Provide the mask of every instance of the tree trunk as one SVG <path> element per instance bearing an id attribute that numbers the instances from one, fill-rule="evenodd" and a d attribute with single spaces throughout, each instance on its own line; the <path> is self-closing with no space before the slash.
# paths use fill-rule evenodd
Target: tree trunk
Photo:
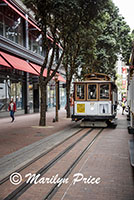
<path id="1" fill-rule="evenodd" d="M 40 120 L 39 125 L 42 126 L 46 126 L 46 114 L 47 108 L 46 110 L 47 106 L 47 84 L 40 84 L 41 95 L 41 99 L 40 114 Z"/>
<path id="2" fill-rule="evenodd" d="M 67 102 L 66 107 L 67 105 L 67 118 L 70 118 L 70 100 L 69 102 L 70 98 L 70 84 L 68 80 L 66 83 L 66 92 Z"/>

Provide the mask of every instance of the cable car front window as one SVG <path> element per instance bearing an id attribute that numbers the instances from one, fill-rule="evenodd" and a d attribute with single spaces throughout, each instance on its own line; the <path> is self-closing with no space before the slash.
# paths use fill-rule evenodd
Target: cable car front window
<path id="1" fill-rule="evenodd" d="M 85 85 L 83 84 L 79 84 L 78 86 L 77 84 L 76 91 L 76 99 L 79 100 L 84 100 L 85 98 L 85 93 L 84 95 L 85 89 Z"/>
<path id="2" fill-rule="evenodd" d="M 108 99 L 109 99 L 109 84 L 101 84 L 100 87 L 100 99 L 105 99 L 103 100 Z"/>
<path id="3" fill-rule="evenodd" d="M 88 87 L 88 97 L 89 101 L 90 99 L 94 100 L 97 99 L 97 92 L 96 83 L 95 85 L 91 84 L 89 84 Z"/>

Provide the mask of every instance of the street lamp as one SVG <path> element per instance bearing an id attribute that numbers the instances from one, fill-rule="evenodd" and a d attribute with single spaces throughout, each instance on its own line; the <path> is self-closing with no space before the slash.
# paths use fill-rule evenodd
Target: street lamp
<path id="1" fill-rule="evenodd" d="M 59 122 L 58 121 L 58 74 L 55 75 L 55 79 L 56 93 L 56 109 L 55 112 L 56 110 L 55 115 L 55 121 Z"/>

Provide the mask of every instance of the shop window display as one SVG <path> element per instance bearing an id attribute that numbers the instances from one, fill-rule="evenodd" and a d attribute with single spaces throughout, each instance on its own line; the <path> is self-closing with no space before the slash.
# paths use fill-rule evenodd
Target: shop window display
<path id="1" fill-rule="evenodd" d="M 16 103 L 16 108 L 18 109 L 22 109 L 22 86 L 21 82 L 17 83 L 11 83 L 11 95 L 10 93 L 11 98 L 13 98 Z"/>
<path id="2" fill-rule="evenodd" d="M 33 84 L 29 84 L 29 106 L 30 112 L 33 111 Z"/>
<path id="3" fill-rule="evenodd" d="M 3 80 L 5 81 L 1 81 L 0 84 L 0 111 L 6 111 L 8 106 L 9 100 L 9 91 L 8 84 L 7 80 Z"/>
<path id="4" fill-rule="evenodd" d="M 0 112 L 4 111 L 8 111 L 8 105 L 10 101 L 11 98 L 13 98 L 16 103 L 17 110 L 22 109 L 22 86 L 21 82 L 15 83 L 13 83 L 9 80 L 4 80 L 0 82 Z"/>

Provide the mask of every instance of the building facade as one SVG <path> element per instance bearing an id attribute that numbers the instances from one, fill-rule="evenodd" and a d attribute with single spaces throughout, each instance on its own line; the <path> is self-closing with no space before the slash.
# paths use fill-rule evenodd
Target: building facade
<path id="1" fill-rule="evenodd" d="M 122 61 L 120 56 L 119 55 L 118 60 L 116 64 L 116 66 L 117 78 L 116 83 L 118 87 L 118 98 L 119 102 L 124 101 L 122 100 L 126 100 L 127 96 L 127 83 L 128 69 L 128 65 L 127 67 L 123 61 Z"/>
<path id="2" fill-rule="evenodd" d="M 21 113 L 26 113 L 39 112 L 40 99 L 39 80 L 39 74 L 41 66 L 43 63 L 45 55 L 45 51 L 42 47 L 42 37 L 41 32 L 28 10 L 22 3 L 20 0 L 9 0 L 11 1 L 4 0 L 0 0 L 0 114 L 8 110 L 8 105 L 11 98 L 12 98 L 16 101 L 17 109 L 21 111 Z M 60 70 L 58 78 L 59 98 L 59 106 L 65 106 L 66 97 L 65 88 L 64 70 Z M 48 84 L 47 101 L 48 108 L 51 108 L 55 106 L 55 81 L 53 80 Z M 44 71 L 44 78 L 46 75 Z"/>

